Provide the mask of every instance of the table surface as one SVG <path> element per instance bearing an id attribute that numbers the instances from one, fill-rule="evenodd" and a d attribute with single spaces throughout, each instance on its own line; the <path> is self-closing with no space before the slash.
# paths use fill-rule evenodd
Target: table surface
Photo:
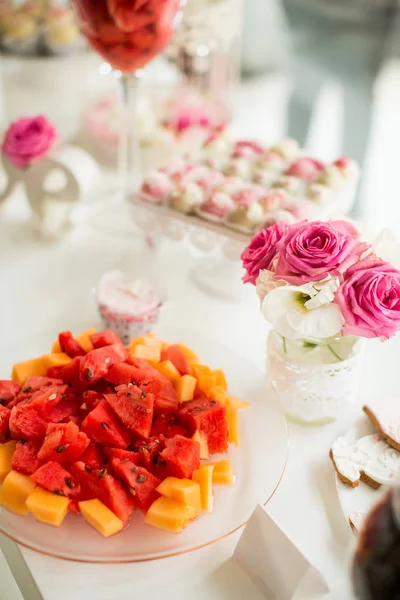
<path id="1" fill-rule="evenodd" d="M 55 244 L 44 243 L 32 236 L 22 198 L 18 194 L 3 212 L 0 222 L 0 269 L 2 280 L 2 302 L 0 316 L 0 330 L 4 339 L 51 328 L 55 331 L 83 322 L 92 323 L 97 317 L 91 291 L 103 272 L 126 263 L 127 254 L 134 249 L 129 241 L 105 236 L 82 225 L 76 228 L 68 238 Z M 162 585 L 164 597 L 176 599 L 241 600 L 247 596 L 254 600 L 262 596 L 232 557 L 240 532 L 204 549 L 176 558 L 130 565 L 88 565 L 53 559 L 22 548 L 22 554 L 44 600 L 66 600 L 72 597 L 76 600 L 131 600 L 134 595 L 151 600 L 159 594 Z M 340 509 L 336 491 L 334 473 L 328 458 L 329 447 L 334 439 L 348 429 L 354 416 L 347 414 L 341 421 L 322 427 L 307 427 L 289 424 L 290 453 L 286 472 L 279 488 L 266 508 L 270 514 L 325 576 L 331 591 L 327 597 L 340 600 L 351 598 L 348 573 L 348 563 L 354 539 Z M 254 290 L 248 289 L 240 301 L 230 301 L 204 293 L 193 281 L 192 274 L 199 262 L 199 254 L 182 245 L 163 240 L 157 259 L 157 273 L 168 273 L 168 280 L 164 280 L 169 300 L 162 315 L 163 322 L 188 328 L 201 326 L 211 337 L 237 351 L 264 370 L 267 328 L 259 312 Z M 364 401 L 395 390 L 395 358 L 400 342 L 393 340 L 383 344 L 369 342 L 367 350 L 360 397 Z M 242 97 L 248 102 L 257 95 L 257 106 L 261 110 L 257 89 L 254 96 L 250 85 Z M 33 591 L 24 595 L 28 600 L 36 598 Z"/>

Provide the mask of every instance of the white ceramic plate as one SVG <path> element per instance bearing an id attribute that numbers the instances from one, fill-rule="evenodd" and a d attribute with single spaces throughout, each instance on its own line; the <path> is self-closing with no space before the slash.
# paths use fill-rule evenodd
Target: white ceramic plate
<path id="1" fill-rule="evenodd" d="M 285 418 L 280 405 L 273 395 L 267 395 L 263 374 L 253 365 L 232 351 L 195 332 L 163 328 L 158 331 L 160 337 L 172 342 L 182 341 L 196 350 L 203 362 L 216 368 L 221 366 L 225 371 L 231 393 L 250 402 L 252 407 L 241 412 L 240 419 L 241 433 L 241 444 L 240 448 L 230 447 L 228 455 L 233 464 L 237 481 L 235 487 L 215 486 L 214 510 L 211 515 L 204 514 L 177 535 L 147 526 L 140 511 L 136 511 L 128 528 L 114 537 L 104 539 L 78 515 L 68 514 L 62 526 L 58 529 L 36 522 L 32 516 L 20 517 L 0 508 L 0 531 L 25 546 L 43 553 L 66 559 L 88 562 L 131 562 L 154 559 L 184 553 L 210 544 L 232 533 L 245 524 L 257 504 L 266 504 L 277 489 L 285 469 L 288 452 L 288 438 Z M 1 363 L 0 378 L 8 378 L 12 364 L 44 353 L 50 349 L 52 341 L 57 335 L 56 330 L 17 341 L 3 341 L 0 354 Z M 91 324 L 74 329 L 77 335 Z"/>

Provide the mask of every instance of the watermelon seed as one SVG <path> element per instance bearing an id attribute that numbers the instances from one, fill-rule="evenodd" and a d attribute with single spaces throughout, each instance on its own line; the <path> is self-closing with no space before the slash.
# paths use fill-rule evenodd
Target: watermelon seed
<path id="1" fill-rule="evenodd" d="M 131 472 L 134 473 L 138 472 L 137 471 L 137 467 L 135 466 L 131 468 Z"/>
<path id="2" fill-rule="evenodd" d="M 69 478 L 65 478 L 65 484 L 66 484 L 68 488 L 73 489 L 75 486 L 74 482 Z"/>
<path id="3" fill-rule="evenodd" d="M 146 479 L 145 475 L 141 474 L 140 473 L 136 479 L 137 482 L 139 483 L 143 483 L 147 480 Z"/>
<path id="4" fill-rule="evenodd" d="M 216 401 L 214 400 L 210 400 L 210 404 L 213 405 L 217 404 L 216 403 Z"/>
<path id="5" fill-rule="evenodd" d="M 54 393 L 50 396 L 49 396 L 48 400 L 52 400 L 56 399 L 57 395 L 58 394 Z"/>
<path id="6" fill-rule="evenodd" d="M 105 364 L 108 365 L 111 361 L 111 360 L 108 356 L 105 360 Z"/>
<path id="7" fill-rule="evenodd" d="M 89 382 L 92 378 L 93 380 L 94 375 L 93 370 L 89 367 L 87 370 L 86 377 Z"/>
<path id="8" fill-rule="evenodd" d="M 65 494 L 60 490 L 54 490 L 53 493 L 58 496 L 63 496 L 64 498 Z"/>
<path id="9" fill-rule="evenodd" d="M 147 396 L 147 394 L 144 390 L 141 394 L 141 398 L 146 398 Z"/>
<path id="10" fill-rule="evenodd" d="M 65 394 L 62 395 L 62 400 L 65 401 L 67 400 L 67 395 Z"/>
<path id="11" fill-rule="evenodd" d="M 61 453 L 65 451 L 67 449 L 67 445 L 63 445 L 59 446 L 56 450 L 57 453 Z"/>
<path id="12" fill-rule="evenodd" d="M 99 480 L 100 479 L 103 478 L 107 471 L 106 468 L 102 468 L 104 469 L 101 469 L 98 475 Z"/>
<path id="13" fill-rule="evenodd" d="M 147 410 L 146 408 L 146 413 L 150 414 L 152 411 L 149 407 Z"/>
<path id="14" fill-rule="evenodd" d="M 88 465 L 85 465 L 85 470 L 90 473 L 92 472 L 92 468 Z"/>
<path id="15" fill-rule="evenodd" d="M 136 494 L 136 490 L 134 488 L 130 488 L 130 492 L 134 497 Z"/>
<path id="16" fill-rule="evenodd" d="M 21 390 L 25 393 L 30 392 L 32 388 L 30 387 L 32 386 L 28 386 L 22 389 L 24 390 Z"/>
<path id="17" fill-rule="evenodd" d="M 0 405 L 4 406 L 8 403 L 7 402 L 6 400 L 2 398 L 1 400 L 0 398 Z"/>
<path id="18" fill-rule="evenodd" d="M 27 442 L 27 440 L 23 439 L 21 439 L 20 442 L 20 444 L 25 445 Z"/>
<path id="19" fill-rule="evenodd" d="M 109 424 L 105 422 L 101 422 L 100 424 L 103 428 L 108 429 L 110 428 Z"/>
<path id="20" fill-rule="evenodd" d="M 72 387 L 72 383 L 69 381 L 67 381 L 67 385 L 70 387 Z"/>

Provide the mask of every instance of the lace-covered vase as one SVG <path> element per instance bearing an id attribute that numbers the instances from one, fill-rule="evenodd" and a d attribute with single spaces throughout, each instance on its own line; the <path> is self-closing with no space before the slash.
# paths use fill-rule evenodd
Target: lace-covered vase
<path id="1" fill-rule="evenodd" d="M 352 337 L 344 337 L 336 341 L 323 341 L 316 343 L 303 340 L 289 340 L 272 330 L 268 339 L 268 372 L 269 380 L 279 397 L 287 416 L 293 420 L 307 424 L 323 424 L 336 420 L 357 397 L 363 358 L 364 339 Z"/>

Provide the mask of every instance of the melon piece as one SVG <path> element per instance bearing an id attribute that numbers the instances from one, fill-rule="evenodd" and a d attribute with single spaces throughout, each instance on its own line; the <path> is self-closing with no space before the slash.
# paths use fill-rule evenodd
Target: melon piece
<path id="1" fill-rule="evenodd" d="M 66 384 L 71 387 L 76 391 L 83 391 L 89 386 L 89 382 L 82 382 L 80 379 L 80 374 L 81 366 L 84 360 L 84 357 L 78 356 L 71 360 L 68 364 L 64 366 L 52 367 L 48 369 L 47 374 L 48 376 L 60 379 Z"/>
<path id="2" fill-rule="evenodd" d="M 180 349 L 185 357 L 189 362 L 191 364 L 199 364 L 199 358 L 197 354 L 191 349 L 184 344 L 182 343 L 178 343 L 177 345 Z"/>
<path id="3" fill-rule="evenodd" d="M 192 440 L 196 441 L 200 443 L 200 459 L 208 460 L 209 458 L 209 450 L 208 446 L 207 437 L 205 433 L 197 430 L 193 436 L 192 435 Z"/>
<path id="4" fill-rule="evenodd" d="M 168 474 L 180 478 L 190 478 L 193 471 L 199 468 L 200 464 L 200 443 L 179 435 L 175 435 L 174 438 L 166 440 L 165 447 L 160 454 L 160 458 L 166 463 L 166 469 L 168 470 Z"/>
<path id="5" fill-rule="evenodd" d="M 9 510 L 19 515 L 26 515 L 28 511 L 26 504 L 28 498 L 35 488 L 35 483 L 27 476 L 12 470 L 11 470 L 5 478 L 1 488 L 0 489 L 0 505 Z"/>
<path id="6" fill-rule="evenodd" d="M 223 387 L 219 386 L 215 386 L 209 390 L 208 397 L 210 400 L 214 400 L 226 406 L 228 399 L 228 397 L 227 393 Z"/>
<path id="7" fill-rule="evenodd" d="M 110 474 L 105 467 L 99 470 L 90 470 L 80 461 L 71 466 L 71 472 L 75 477 L 81 486 L 83 499 L 90 499 L 97 498 L 102 502 L 120 519 L 126 524 L 135 507 L 133 497 L 125 488 L 122 483 Z"/>
<path id="8" fill-rule="evenodd" d="M 86 353 L 87 353 L 94 349 L 90 337 L 97 331 L 93 328 L 90 328 L 75 338 Z M 52 349 L 52 353 L 56 353 L 61 352 L 60 344 L 58 338 L 53 344 Z"/>
<path id="9" fill-rule="evenodd" d="M 158 467 L 158 460 L 160 452 L 165 448 L 165 438 L 161 435 L 156 437 L 152 437 L 147 440 L 136 441 L 133 446 L 134 450 L 139 454 L 139 464 L 157 476 L 162 478 L 163 474 Z"/>
<path id="10" fill-rule="evenodd" d="M 9 425 L 11 434 L 14 439 L 21 439 L 44 438 L 47 428 L 47 422 L 40 416 L 38 412 L 23 401 L 12 408 L 10 416 Z"/>
<path id="11" fill-rule="evenodd" d="M 149 347 L 142 344 L 139 344 L 134 346 L 130 352 L 133 357 L 140 358 L 156 363 L 160 362 L 161 354 L 160 348 Z"/>
<path id="12" fill-rule="evenodd" d="M 203 432 L 206 436 L 210 453 L 218 453 L 227 451 L 227 439 L 228 433 L 226 419 L 226 409 L 223 405 L 216 401 L 205 398 L 201 398 L 180 404 L 178 415 L 180 420 L 187 425 L 193 435 L 196 430 Z"/>
<path id="13" fill-rule="evenodd" d="M 46 373 L 50 368 L 59 367 L 67 365 L 72 361 L 71 357 L 64 353 L 52 353 L 41 356 Z"/>
<path id="14" fill-rule="evenodd" d="M 161 361 L 170 361 L 181 375 L 187 375 L 191 373 L 191 367 L 190 363 L 178 345 L 171 345 L 161 351 Z"/>
<path id="15" fill-rule="evenodd" d="M 67 422 L 70 420 L 80 412 L 80 407 L 82 402 L 81 399 L 70 392 L 67 392 L 62 398 L 60 402 L 52 409 L 42 416 L 48 423 L 52 422 L 54 423 L 63 422 Z"/>
<path id="16" fill-rule="evenodd" d="M 16 448 L 17 442 L 12 440 L 0 446 L 0 484 L 6 476 L 12 469 L 12 458 Z"/>
<path id="17" fill-rule="evenodd" d="M 57 527 L 61 525 L 68 511 L 69 500 L 65 497 L 55 494 L 38 487 L 36 487 L 26 500 L 26 505 L 30 513 L 39 521 Z"/>
<path id="18" fill-rule="evenodd" d="M 11 401 L 18 395 L 21 390 L 21 386 L 18 382 L 9 380 L 0 380 L 0 405 L 7 405 Z"/>
<path id="19" fill-rule="evenodd" d="M 105 330 L 100 332 L 92 334 L 90 337 L 94 349 L 95 349 L 116 344 L 122 344 L 121 338 L 111 330 Z"/>
<path id="20" fill-rule="evenodd" d="M 16 445 L 15 451 L 12 458 L 12 469 L 19 472 L 30 476 L 33 473 L 41 466 L 42 462 L 37 456 L 42 444 L 42 440 L 20 440 Z"/>
<path id="21" fill-rule="evenodd" d="M 197 382 L 196 378 L 190 375 L 182 375 L 176 383 L 176 389 L 178 396 L 180 402 L 184 402 L 192 400 L 194 396 L 194 392 L 196 387 Z"/>
<path id="22" fill-rule="evenodd" d="M 12 371 L 12 380 L 16 381 L 22 385 L 30 376 L 36 375 L 41 376 L 46 376 L 47 368 L 44 363 L 43 357 L 39 357 L 34 359 L 24 361 L 14 364 Z"/>
<path id="23" fill-rule="evenodd" d="M 22 389 L 22 393 L 32 393 L 47 387 L 54 386 L 59 386 L 64 384 L 63 380 L 61 379 L 44 376 L 30 376 L 26 381 Z"/>
<path id="24" fill-rule="evenodd" d="M 130 343 L 128 347 L 128 351 L 130 352 L 138 345 L 142 345 L 147 346 L 153 348 L 161 349 L 163 345 L 163 342 L 155 337 L 154 334 L 148 334 L 148 335 L 137 337 L 133 339 Z"/>
<path id="25" fill-rule="evenodd" d="M 162 496 L 153 503 L 146 514 L 145 522 L 150 525 L 171 532 L 178 533 L 185 528 L 190 519 L 194 518 L 195 514 L 195 509 L 192 507 Z"/>
<path id="26" fill-rule="evenodd" d="M 158 494 L 156 490 L 160 483 L 160 480 L 144 468 L 124 459 L 113 459 L 112 463 L 112 467 L 117 476 L 128 486 L 134 500 L 136 506 L 141 510 L 146 512 L 153 502 L 158 498 Z"/>
<path id="27" fill-rule="evenodd" d="M 177 382 L 180 378 L 180 373 L 174 365 L 170 360 L 165 360 L 155 365 L 156 370 L 163 375 L 173 382 Z"/>
<path id="28" fill-rule="evenodd" d="M 83 358 L 80 367 L 80 381 L 84 383 L 88 383 L 92 384 L 101 379 L 112 365 L 126 360 L 128 356 L 127 350 L 120 344 L 115 344 L 95 349 L 88 353 Z"/>
<path id="29" fill-rule="evenodd" d="M 208 395 L 210 389 L 217 385 L 215 372 L 211 370 L 208 366 L 197 364 L 193 364 L 191 373 L 197 380 L 197 384 L 199 389 L 203 394 Z"/>
<path id="30" fill-rule="evenodd" d="M 202 511 L 201 492 L 199 483 L 196 482 L 189 479 L 180 479 L 172 477 L 168 477 L 158 486 L 157 490 L 161 495 L 186 505 L 192 506 L 195 510 L 195 516 L 198 516 Z"/>
<path id="31" fill-rule="evenodd" d="M 82 399 L 86 407 L 89 411 L 93 410 L 104 398 L 104 394 L 98 392 L 93 390 L 86 390 L 82 395 Z"/>
<path id="32" fill-rule="evenodd" d="M 214 373 L 216 377 L 216 385 L 221 388 L 227 392 L 228 388 L 228 387 L 224 371 L 221 369 L 215 369 Z"/>
<path id="33" fill-rule="evenodd" d="M 88 435 L 90 439 L 104 446 L 125 449 L 130 444 L 131 438 L 129 432 L 124 426 L 118 418 L 105 400 L 102 400 L 95 409 L 90 412 L 82 423 L 82 430 Z"/>
<path id="34" fill-rule="evenodd" d="M 90 440 L 86 433 L 79 430 L 78 426 L 72 422 L 66 423 L 48 424 L 46 436 L 38 453 L 38 457 L 44 462 L 54 461 L 63 465 L 67 465 L 77 461 L 89 445 Z"/>
<path id="35" fill-rule="evenodd" d="M 60 402 L 65 394 L 68 390 L 68 386 L 64 385 L 59 386 L 50 386 L 39 390 L 33 394 L 29 403 L 29 407 L 35 409 L 41 416 L 47 420 L 47 416 Z"/>
<path id="36" fill-rule="evenodd" d="M 103 448 L 98 444 L 92 441 L 81 456 L 79 460 L 89 467 L 93 469 L 98 469 L 102 467 L 105 462 L 105 458 Z M 122 450 L 119 451 L 123 452 Z"/>
<path id="37" fill-rule="evenodd" d="M 136 366 L 131 365 L 123 363 L 112 365 L 105 376 L 106 381 L 111 382 L 114 386 L 133 384 L 139 384 L 138 377 L 140 372 Z"/>
<path id="38" fill-rule="evenodd" d="M 214 465 L 205 465 L 194 471 L 192 475 L 192 480 L 198 483 L 200 486 L 202 509 L 206 512 L 211 513 L 213 506 L 213 489 L 212 491 Z"/>
<path id="39" fill-rule="evenodd" d="M 63 331 L 65 332 L 60 332 L 58 338 L 61 351 L 66 354 L 71 358 L 75 358 L 77 356 L 82 356 L 86 354 L 86 352 L 79 343 L 74 337 L 71 331 Z"/>
<path id="40" fill-rule="evenodd" d="M 140 463 L 140 456 L 139 452 L 124 450 L 116 448 L 104 448 L 104 451 L 110 465 L 113 459 L 123 460 L 132 462 L 139 465 Z"/>
<path id="41" fill-rule="evenodd" d="M 245 401 L 240 399 L 233 396 L 228 396 L 227 401 L 227 406 L 229 406 L 236 409 L 237 410 L 248 408 L 252 405 L 251 404 Z"/>
<path id="42" fill-rule="evenodd" d="M 80 491 L 80 486 L 76 481 L 74 477 L 58 463 L 50 461 L 38 468 L 31 476 L 32 481 L 42 488 L 57 495 L 71 498 L 79 495 Z"/>
<path id="43" fill-rule="evenodd" d="M 0 444 L 8 440 L 10 436 L 10 432 L 9 425 L 11 411 L 3 405 L 0 405 Z"/>
<path id="44" fill-rule="evenodd" d="M 117 533 L 122 530 L 124 523 L 106 506 L 99 499 L 93 499 L 91 500 L 79 502 L 79 510 L 88 523 L 98 531 L 102 536 L 107 538 Z"/>
<path id="45" fill-rule="evenodd" d="M 228 430 L 228 442 L 232 443 L 239 447 L 240 444 L 239 421 L 238 410 L 230 406 L 226 407 L 226 408 L 226 419 Z"/>
<path id="46" fill-rule="evenodd" d="M 154 399 L 152 394 L 142 390 L 134 385 L 124 385 L 116 388 L 116 394 L 106 394 L 105 399 L 122 422 L 134 435 L 145 438 L 149 437 L 152 424 L 153 415 Z"/>
<path id="47" fill-rule="evenodd" d="M 214 467 L 212 475 L 212 480 L 214 484 L 235 485 L 236 477 L 231 463 L 228 459 L 216 462 L 208 463 L 208 466 L 213 465 Z"/>
<path id="48" fill-rule="evenodd" d="M 176 435 L 180 435 L 188 437 L 188 433 L 187 429 L 177 418 L 175 413 L 169 413 L 165 414 L 162 414 L 155 418 L 152 425 L 150 436 L 156 437 L 162 435 L 166 438 L 172 438 Z"/>
<path id="49" fill-rule="evenodd" d="M 177 393 L 172 382 L 160 375 L 158 379 L 154 379 L 146 384 L 142 384 L 141 388 L 147 392 L 152 393 L 154 397 L 154 412 L 156 415 L 173 411 L 178 408 L 179 401 Z"/>

